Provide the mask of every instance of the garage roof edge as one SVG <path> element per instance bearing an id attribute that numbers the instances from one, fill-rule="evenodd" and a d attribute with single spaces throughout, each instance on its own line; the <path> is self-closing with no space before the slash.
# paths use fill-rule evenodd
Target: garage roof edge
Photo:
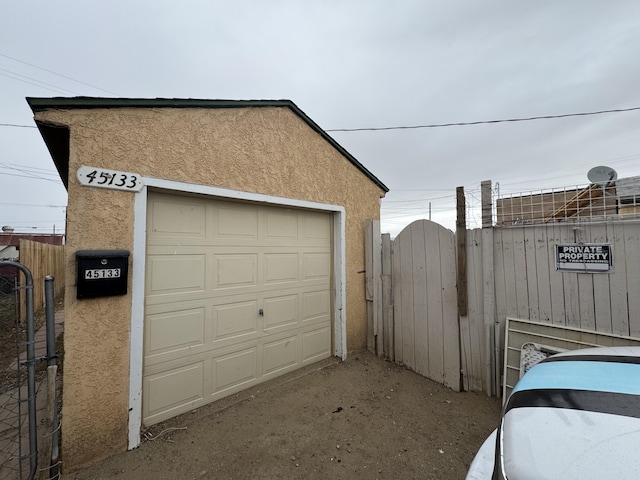
<path id="1" fill-rule="evenodd" d="M 92 97 L 53 97 L 49 98 L 33 97 L 27 97 L 26 99 L 33 113 L 54 109 L 59 110 L 74 109 L 113 108 L 239 108 L 284 107 L 288 108 L 306 123 L 375 184 L 386 193 L 390 190 L 363 165 L 290 100 L 226 100 L 159 98 L 152 99 L 148 98 L 114 98 Z M 38 124 L 44 138 L 47 132 Z M 60 171 L 58 164 L 60 159 L 53 158 Z"/>

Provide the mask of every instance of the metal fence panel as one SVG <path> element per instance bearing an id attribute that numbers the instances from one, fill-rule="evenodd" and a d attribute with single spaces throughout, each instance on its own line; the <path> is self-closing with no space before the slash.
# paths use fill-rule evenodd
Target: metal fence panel
<path id="1" fill-rule="evenodd" d="M 0 479 L 32 480 L 38 473 L 41 480 L 59 478 L 58 445 L 58 404 L 56 392 L 57 382 L 56 327 L 54 304 L 53 277 L 48 276 L 44 279 L 45 311 L 36 317 L 34 310 L 33 278 L 29 269 L 22 264 L 2 261 L 0 266 Z M 26 313 L 21 317 L 20 298 L 26 299 Z M 62 327 L 62 316 L 60 316 L 59 331 Z M 38 395 L 41 386 L 43 395 Z M 43 447 L 38 451 L 38 443 Z M 38 432 L 38 425 L 42 431 Z"/>
<path id="2" fill-rule="evenodd" d="M 6 262 L 1 262 L 0 289 L 0 367 L 2 372 L 0 384 L 0 478 L 15 479 L 33 478 L 37 462 L 37 446 L 35 442 L 35 365 L 26 363 L 25 353 L 31 353 L 31 359 L 34 359 L 33 332 L 33 305 L 31 301 L 30 323 L 19 317 L 18 290 L 24 287 L 27 291 L 27 297 L 32 296 L 28 294 L 28 285 L 31 280 L 29 275 L 24 286 L 19 283 L 19 268 Z M 28 339 L 30 333 L 31 344 Z M 34 435 L 30 437 L 30 430 Z"/>

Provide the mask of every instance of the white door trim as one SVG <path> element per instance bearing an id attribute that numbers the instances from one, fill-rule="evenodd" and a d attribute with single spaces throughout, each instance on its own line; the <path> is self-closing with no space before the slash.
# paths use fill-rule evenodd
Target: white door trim
<path id="1" fill-rule="evenodd" d="M 233 190 L 148 177 L 143 177 L 143 189 L 135 194 L 131 292 L 132 299 L 130 341 L 130 375 L 128 449 L 139 447 L 142 422 L 142 391 L 145 276 L 146 249 L 147 195 L 149 186 L 176 192 L 195 193 L 233 200 L 251 201 L 278 206 L 292 207 L 333 212 L 333 266 L 334 270 L 332 290 L 334 309 L 333 339 L 334 347 L 334 355 L 344 360 L 347 354 L 346 337 L 346 269 L 345 208 L 341 206 Z"/>

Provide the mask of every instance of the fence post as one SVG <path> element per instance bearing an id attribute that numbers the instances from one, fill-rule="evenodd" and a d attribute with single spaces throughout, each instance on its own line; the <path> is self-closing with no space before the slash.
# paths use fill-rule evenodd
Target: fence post
<path id="1" fill-rule="evenodd" d="M 380 220 L 373 220 L 373 257 L 374 261 L 373 265 L 374 269 L 374 306 L 375 312 L 374 319 L 376 327 L 376 352 L 378 357 L 384 356 L 384 337 L 385 333 L 383 325 L 383 309 L 382 286 L 382 256 L 381 233 Z"/>
<path id="2" fill-rule="evenodd" d="M 367 331 L 367 349 L 381 357 L 384 353 L 384 344 L 382 314 L 382 284 L 381 261 L 381 245 L 380 220 L 367 219 L 365 227 L 365 262 L 367 313 L 368 320 Z"/>
<path id="3" fill-rule="evenodd" d="M 54 304 L 55 300 L 54 289 L 54 278 L 46 275 L 44 290 L 46 322 L 46 342 L 47 376 L 47 418 L 44 424 L 45 430 L 43 435 L 44 443 L 40 457 L 41 469 L 41 480 L 56 478 L 59 452 L 58 445 L 58 424 L 56 386 L 57 364 L 55 329 L 55 313 Z"/>
<path id="4" fill-rule="evenodd" d="M 386 233 L 382 235 L 382 295 L 383 317 L 384 345 L 384 353 L 388 356 L 391 361 L 395 361 L 394 344 L 394 328 L 392 292 L 392 256 L 390 234 Z"/>
<path id="5" fill-rule="evenodd" d="M 468 312 L 467 283 L 467 263 L 466 240 L 466 206 L 464 194 L 464 187 L 456 187 L 456 208 L 457 212 L 456 229 L 457 261 L 457 292 L 458 316 L 466 316 Z"/>
<path id="6" fill-rule="evenodd" d="M 373 301 L 374 301 L 373 274 L 373 220 L 367 219 L 365 223 L 365 296 L 367 311 L 367 349 L 372 352 L 375 352 L 375 331 L 376 327 L 374 318 L 375 312 Z"/>

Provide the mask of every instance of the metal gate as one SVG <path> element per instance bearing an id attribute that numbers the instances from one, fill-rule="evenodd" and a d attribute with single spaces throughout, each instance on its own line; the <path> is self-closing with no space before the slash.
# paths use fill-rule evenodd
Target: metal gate
<path id="1" fill-rule="evenodd" d="M 55 388 L 56 365 L 53 278 L 45 277 L 45 321 L 42 329 L 46 332 L 42 345 L 36 345 L 36 322 L 34 317 L 33 278 L 29 269 L 19 263 L 3 261 L 0 265 L 0 480 L 9 479 L 57 478 L 58 437 L 56 428 L 50 426 L 58 424 Z M 49 431 L 41 442 L 39 459 L 37 421 Z M 19 316 L 21 296 L 27 305 L 25 319 Z M 49 364 L 45 369 L 43 362 Z"/>

